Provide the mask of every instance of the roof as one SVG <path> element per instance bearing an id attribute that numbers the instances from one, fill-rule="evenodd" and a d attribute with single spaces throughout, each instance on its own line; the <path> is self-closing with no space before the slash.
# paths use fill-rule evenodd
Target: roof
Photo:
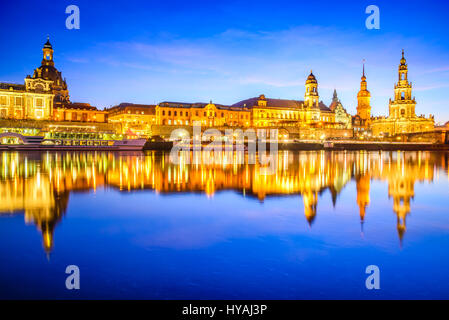
<path id="1" fill-rule="evenodd" d="M 13 90 L 20 91 L 25 91 L 26 89 L 25 85 L 21 84 L 3 83 L 0 82 L 0 89 L 6 90 L 10 90 L 11 86 L 13 89 Z"/>
<path id="2" fill-rule="evenodd" d="M 258 101 L 263 100 L 261 101 L 266 101 L 266 108 L 276 108 L 283 109 L 281 108 L 295 109 L 302 108 L 304 104 L 304 101 L 298 100 L 274 99 L 262 97 L 264 98 L 262 99 L 259 97 L 256 97 L 244 100 L 243 100 L 231 106 L 235 108 L 249 108 L 258 107 Z M 323 102 L 319 102 L 319 107 L 321 111 L 331 111 Z"/>
<path id="3" fill-rule="evenodd" d="M 94 111 L 98 111 L 98 109 L 94 106 L 92 106 L 88 103 L 83 103 L 75 102 L 73 103 L 65 104 L 61 105 L 61 108 L 68 109 L 88 110 Z"/>
<path id="4" fill-rule="evenodd" d="M 125 113 L 129 111 L 136 112 L 136 111 L 143 112 L 148 115 L 154 115 L 155 113 L 156 105 L 135 104 L 131 103 L 120 103 L 120 104 L 109 109 L 108 111 L 113 114 L 116 113 Z"/>
<path id="5" fill-rule="evenodd" d="M 52 46 L 49 40 L 49 37 L 47 37 L 47 41 L 44 45 L 44 48 L 47 48 L 52 49 Z"/>
<path id="6" fill-rule="evenodd" d="M 205 108 L 207 105 L 212 104 L 218 109 L 226 110 L 230 110 L 241 111 L 240 109 L 233 108 L 233 106 L 224 105 L 212 103 L 204 103 L 200 102 L 194 103 L 174 102 L 164 102 L 166 101 L 159 103 L 160 108 L 161 107 L 180 108 Z"/>
<path id="7" fill-rule="evenodd" d="M 306 83 L 312 83 L 310 82 L 317 83 L 316 77 L 314 75 L 312 71 L 311 72 L 306 81 Z"/>

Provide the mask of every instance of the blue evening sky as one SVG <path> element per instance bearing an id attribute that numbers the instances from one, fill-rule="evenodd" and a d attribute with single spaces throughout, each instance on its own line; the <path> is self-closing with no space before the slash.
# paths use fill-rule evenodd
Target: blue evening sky
<path id="1" fill-rule="evenodd" d="M 448 21 L 449 3 L 445 1 L 317 1 L 185 1 L 17 1 L 1 2 L 0 23 L 2 49 L 0 53 L 0 81 L 19 83 L 40 64 L 42 47 L 48 34 L 55 50 L 55 64 L 67 79 L 72 101 L 90 103 L 102 109 L 123 102 L 154 104 L 163 101 L 204 102 L 212 101 L 223 104 L 232 104 L 240 100 L 264 94 L 268 97 L 303 100 L 304 82 L 311 69 L 318 79 L 321 99 L 329 105 L 334 87 L 348 111 L 355 114 L 356 95 L 360 85 L 362 60 L 366 58 L 366 69 L 374 116 L 388 113 L 388 100 L 392 95 L 402 48 L 406 50 L 410 78 L 418 104 L 416 114 L 435 114 L 437 121 L 449 121 L 449 48 Z M 65 7 L 71 4 L 79 5 L 81 15 L 81 30 L 65 29 Z M 367 30 L 365 8 L 373 3 L 380 8 L 380 30 Z"/>

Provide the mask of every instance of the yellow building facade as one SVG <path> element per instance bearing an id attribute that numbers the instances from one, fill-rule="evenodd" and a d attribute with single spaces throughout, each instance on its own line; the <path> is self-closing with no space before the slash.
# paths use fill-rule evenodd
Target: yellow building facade
<path id="1" fill-rule="evenodd" d="M 163 102 L 156 106 L 156 125 L 187 126 L 197 122 L 206 127 L 236 126 L 241 127 L 286 127 L 290 126 L 310 128 L 350 128 L 350 116 L 341 105 L 334 110 L 325 105 L 320 99 L 318 91 L 318 82 L 312 72 L 306 79 L 304 100 L 271 99 L 264 95 L 240 101 L 230 106 L 211 103 L 191 103 Z"/>
<path id="2" fill-rule="evenodd" d="M 151 127 L 156 124 L 156 105 L 147 105 L 126 103 L 122 103 L 107 110 L 108 116 L 108 122 L 114 125 L 115 129 L 122 134 L 135 134 L 141 136 L 151 136 Z"/>
<path id="3" fill-rule="evenodd" d="M 247 127 L 251 125 L 251 112 L 247 107 L 241 108 L 216 104 L 211 102 L 209 103 L 192 103 L 162 102 L 156 108 L 156 124 L 161 125 L 186 126 L 192 125 L 196 122 L 206 127 L 213 127 L 232 126 Z"/>
<path id="4" fill-rule="evenodd" d="M 423 115 L 417 116 L 415 112 L 416 105 L 416 101 L 412 94 L 412 85 L 408 78 L 408 66 L 404 55 L 404 51 L 402 51 L 402 56 L 399 67 L 398 74 L 399 78 L 398 82 L 394 87 L 394 100 L 390 99 L 389 106 L 389 117 L 383 117 L 373 118 L 371 126 L 373 135 L 377 137 L 393 136 L 399 134 L 421 132 L 426 132 L 434 130 L 434 118 L 431 114 L 429 118 L 427 118 Z"/>
<path id="5" fill-rule="evenodd" d="M 107 122 L 107 112 L 100 110 L 93 106 L 87 103 L 71 103 L 68 88 L 66 81 L 62 76 L 62 73 L 56 69 L 54 59 L 54 50 L 48 38 L 42 49 L 43 57 L 40 66 L 34 70 L 33 74 L 26 77 L 23 84 L 0 83 L 0 119 L 21 120 L 48 120 L 59 121 L 92 122 L 103 123 Z"/>
<path id="6" fill-rule="evenodd" d="M 60 121 L 83 122 L 103 123 L 107 122 L 108 112 L 104 110 L 99 110 L 95 107 L 87 103 L 71 103 L 58 106 L 54 108 L 53 117 L 53 121 Z"/>
<path id="7" fill-rule="evenodd" d="M 47 85 L 47 90 L 40 90 L 28 88 L 24 85 L 4 83 L 0 83 L 0 119 L 27 120 L 48 120 L 52 118 L 53 108 L 54 94 L 49 90 Z"/>

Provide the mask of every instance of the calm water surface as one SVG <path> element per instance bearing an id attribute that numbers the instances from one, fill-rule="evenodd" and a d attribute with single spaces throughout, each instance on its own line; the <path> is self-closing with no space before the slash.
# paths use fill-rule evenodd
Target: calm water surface
<path id="1" fill-rule="evenodd" d="M 0 298 L 71 298 L 224 299 L 406 298 L 449 298 L 449 203 L 448 154 L 424 152 L 279 152 L 276 174 L 266 176 L 257 165 L 241 165 L 227 161 L 211 165 L 173 165 L 168 154 L 158 152 L 136 153 L 24 153 L 6 152 L 0 155 Z M 65 267 L 72 264 L 79 266 L 81 273 L 81 291 L 65 290 Z M 376 264 L 381 270 L 381 290 L 371 292 L 365 288 L 365 267 Z"/>

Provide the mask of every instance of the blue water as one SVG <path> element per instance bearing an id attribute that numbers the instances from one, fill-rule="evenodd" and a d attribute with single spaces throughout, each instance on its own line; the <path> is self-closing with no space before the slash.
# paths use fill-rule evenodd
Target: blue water
<path id="1" fill-rule="evenodd" d="M 380 161 L 378 153 L 353 153 L 337 154 L 318 152 L 290 153 L 277 173 L 262 183 L 256 169 L 242 166 L 237 170 L 220 167 L 183 168 L 174 176 L 179 167 L 170 163 L 166 156 L 156 153 L 123 155 L 117 154 L 1 154 L 0 209 L 0 298 L 78 299 L 83 298 L 106 299 L 299 299 L 449 299 L 449 258 L 448 157 L 444 154 L 422 153 L 383 153 Z M 380 270 L 380 290 L 367 290 L 365 268 L 376 264 Z M 66 290 L 67 265 L 77 265 L 80 270 L 80 290 Z M 307 192 L 317 193 L 315 218 L 307 220 L 304 197 Z M 369 204 L 362 222 L 357 196 L 362 197 L 368 188 Z M 52 245 L 43 243 L 45 225 L 51 225 Z M 405 214 L 405 231 L 401 234 L 397 218 Z M 195 180 L 196 174 L 204 179 Z"/>

